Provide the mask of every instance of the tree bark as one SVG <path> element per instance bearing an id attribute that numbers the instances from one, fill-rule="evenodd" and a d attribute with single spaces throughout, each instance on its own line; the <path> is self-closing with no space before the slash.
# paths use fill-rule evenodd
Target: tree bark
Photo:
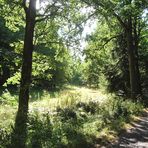
<path id="1" fill-rule="evenodd" d="M 12 139 L 11 144 L 16 148 L 25 148 L 26 146 L 25 147 L 27 132 L 26 130 L 27 126 L 26 126 L 28 115 L 27 116 L 28 112 L 29 92 L 29 88 L 31 83 L 32 63 L 32 59 L 33 45 L 34 29 L 35 27 L 36 9 L 36 0 L 30 0 L 29 3 L 29 8 L 25 7 L 26 17 L 26 22 L 25 33 L 24 42 L 23 55 L 23 59 L 21 75 L 21 80 L 19 98 L 19 102 L 18 111 L 16 117 L 15 123 L 14 132 L 12 135 Z"/>
<path id="2" fill-rule="evenodd" d="M 133 17 L 129 16 L 127 25 L 126 34 L 127 40 L 128 54 L 129 68 L 130 78 L 131 94 L 131 98 L 134 99 L 138 96 L 137 95 L 141 94 L 140 89 L 139 91 L 140 85 L 139 87 L 140 81 L 139 83 L 138 73 L 137 71 L 139 68 L 137 64 L 139 64 L 135 61 L 138 60 L 135 56 L 135 47 L 134 45 L 133 30 L 132 18 Z"/>
<path id="3" fill-rule="evenodd" d="M 137 90 L 140 95 L 142 95 L 141 81 L 141 77 L 139 67 L 139 57 L 138 50 L 139 46 L 138 48 L 139 42 L 139 37 L 140 33 L 137 28 L 138 27 L 137 24 L 138 26 L 137 22 L 137 18 L 135 16 L 133 27 L 134 34 L 133 32 L 134 37 L 134 41 L 135 53 L 135 64 L 136 68 L 135 66 L 136 70 L 137 79 L 137 83 L 138 87 L 137 85 Z"/>

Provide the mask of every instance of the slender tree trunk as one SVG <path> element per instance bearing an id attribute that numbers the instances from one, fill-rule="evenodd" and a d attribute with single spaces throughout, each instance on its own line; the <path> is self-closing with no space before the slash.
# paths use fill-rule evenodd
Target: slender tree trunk
<path id="1" fill-rule="evenodd" d="M 33 40 L 35 24 L 36 12 L 36 0 L 30 0 L 29 3 L 29 8 L 25 7 L 26 13 L 26 21 L 25 34 L 24 41 L 23 56 L 23 60 L 21 76 L 21 80 L 19 98 L 19 102 L 18 111 L 16 116 L 14 132 L 12 136 L 12 145 L 16 148 L 25 148 L 26 138 L 27 134 L 26 129 L 27 126 L 26 126 L 28 115 L 27 116 L 28 112 L 29 92 L 29 89 L 31 81 L 32 65 L 32 60 L 33 44 Z"/>

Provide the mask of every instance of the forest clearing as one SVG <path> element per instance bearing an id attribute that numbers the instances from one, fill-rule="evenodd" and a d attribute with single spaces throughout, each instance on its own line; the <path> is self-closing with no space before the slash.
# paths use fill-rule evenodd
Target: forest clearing
<path id="1" fill-rule="evenodd" d="M 17 0 L 13 1 L 9 0 L 0 0 L 0 102 L 0 148 L 97 148 L 101 147 L 112 148 L 129 147 L 148 148 L 148 0 Z"/>
<path id="2" fill-rule="evenodd" d="M 31 134 L 28 140 L 34 140 L 32 141 L 28 141 L 28 147 L 34 147 L 34 146 L 30 144 L 35 144 L 35 147 L 41 145 L 42 142 L 47 144 L 48 142 L 48 147 L 60 147 L 68 145 L 70 147 L 98 147 L 103 145 L 107 146 L 111 146 L 115 144 L 117 139 L 118 135 L 122 130 L 131 127 L 127 124 L 135 119 L 134 115 L 138 115 L 143 112 L 143 106 L 138 103 L 132 103 L 131 101 L 117 100 L 117 96 L 114 94 L 108 93 L 104 90 L 94 89 L 84 87 L 72 86 L 68 85 L 63 88 L 65 89 L 50 92 L 46 90 L 33 89 L 30 94 L 30 101 L 29 112 L 31 123 L 28 123 L 30 127 L 28 130 L 29 134 Z M 18 104 L 17 102 L 18 94 L 13 92 L 11 93 L 6 92 L 1 96 L 10 102 L 1 103 L 0 112 L 0 127 L 4 130 L 1 130 L 1 137 L 3 141 L 8 142 L 9 138 L 5 132 L 11 130 L 11 126 L 14 124 L 14 120 L 17 109 Z M 51 134 L 53 134 L 56 137 L 51 137 Z M 34 124 L 37 125 L 37 126 L 32 125 Z M 47 133 L 50 131 L 52 133 Z M 56 138 L 58 139 L 51 139 Z M 53 128 L 53 130 L 50 129 Z M 0 144 L 3 145 L 3 143 Z"/>

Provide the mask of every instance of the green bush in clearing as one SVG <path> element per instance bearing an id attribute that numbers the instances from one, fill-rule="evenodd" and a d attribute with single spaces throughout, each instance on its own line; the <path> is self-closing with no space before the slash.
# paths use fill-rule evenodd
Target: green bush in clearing
<path id="1" fill-rule="evenodd" d="M 17 98 L 18 100 L 17 95 L 12 95 L 7 89 L 1 92 L 0 100 L 0 104 L 3 104 L 1 105 L 5 104 L 12 105 L 12 106 L 17 104 Z"/>

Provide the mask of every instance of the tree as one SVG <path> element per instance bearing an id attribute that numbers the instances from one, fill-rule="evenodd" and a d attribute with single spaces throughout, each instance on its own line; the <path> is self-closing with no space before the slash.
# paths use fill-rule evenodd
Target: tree
<path id="1" fill-rule="evenodd" d="M 23 0 L 23 7 L 25 11 L 26 17 L 26 22 L 25 33 L 24 42 L 23 55 L 23 59 L 21 76 L 21 80 L 19 98 L 19 102 L 18 111 L 16 117 L 15 124 L 14 133 L 12 137 L 12 146 L 19 148 L 20 147 L 25 147 L 26 137 L 26 130 L 27 116 L 28 110 L 29 92 L 29 88 L 31 81 L 32 62 L 32 58 L 33 46 L 33 41 L 35 24 L 36 12 L 36 0 L 31 0 L 29 1 L 29 5 L 27 8 L 27 1 L 25 0 Z"/>
<path id="2" fill-rule="evenodd" d="M 142 93 L 141 90 L 140 75 L 139 71 L 138 58 L 138 47 L 135 43 L 136 36 L 133 36 L 137 34 L 137 30 L 138 29 L 133 29 L 138 26 L 134 26 L 134 19 L 138 17 L 139 13 L 140 15 L 141 13 L 145 7 L 147 3 L 144 0 L 139 2 L 140 1 L 131 1 L 133 0 L 125 1 L 112 1 L 108 0 L 106 1 L 102 0 L 100 1 L 92 0 L 88 1 L 82 0 L 84 2 L 88 5 L 94 8 L 98 13 L 99 14 L 103 15 L 106 18 L 112 17 L 116 18 L 119 23 L 124 31 L 125 31 L 127 45 L 128 53 L 128 60 L 129 66 L 130 80 L 131 94 L 131 98 L 135 99 L 137 96 L 138 95 Z M 136 34 L 134 34 L 134 30 L 136 31 Z"/>
<path id="3" fill-rule="evenodd" d="M 12 135 L 12 147 L 25 147 L 26 137 L 26 130 L 27 124 L 26 126 L 28 116 L 29 94 L 29 90 L 31 82 L 32 66 L 32 58 L 34 46 L 34 38 L 35 26 L 37 22 L 40 23 L 38 22 L 44 21 L 50 18 L 53 20 L 55 19 L 55 16 L 62 16 L 62 12 L 65 14 L 65 12 L 67 13 L 64 8 L 65 8 L 66 2 L 64 3 L 60 1 L 52 2 L 48 2 L 48 4 L 41 8 L 41 12 L 36 10 L 36 4 L 37 0 L 32 0 L 26 1 L 28 0 L 22 0 L 22 5 L 24 9 L 26 18 L 25 19 L 26 26 L 25 29 L 24 45 L 23 50 L 23 59 L 22 63 L 21 80 L 20 86 L 19 101 L 18 111 L 16 117 L 14 131 Z M 59 62 L 55 63 L 59 66 L 58 64 L 62 64 Z M 20 1 L 19 1 L 15 3 L 18 5 Z M 55 76 L 52 80 L 54 81 L 55 80 Z M 57 70 L 53 72 L 53 73 L 57 72 Z M 63 15 L 64 18 L 66 16 L 64 15 Z M 65 62 L 61 63 L 64 64 L 64 63 Z"/>

